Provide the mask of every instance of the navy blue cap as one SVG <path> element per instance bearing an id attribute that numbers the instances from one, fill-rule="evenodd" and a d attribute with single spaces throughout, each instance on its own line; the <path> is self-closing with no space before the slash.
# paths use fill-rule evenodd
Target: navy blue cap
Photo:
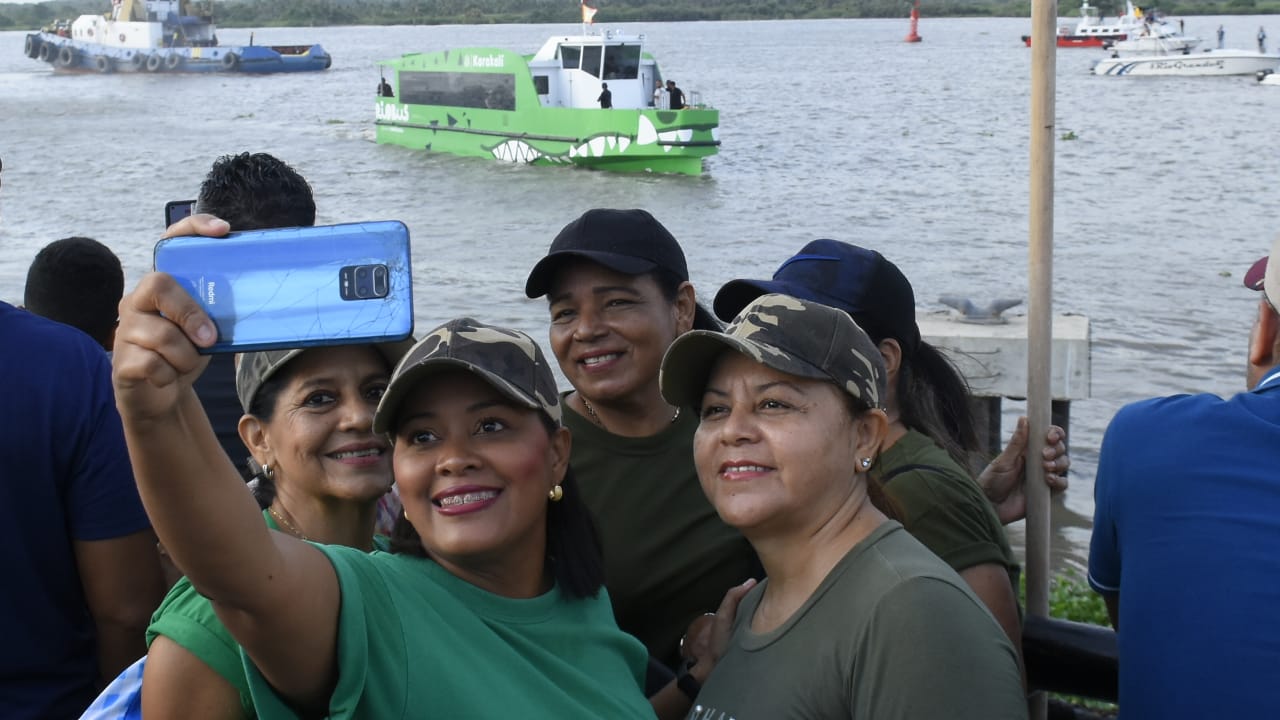
<path id="1" fill-rule="evenodd" d="M 556 274 L 567 260 L 586 259 L 626 275 L 640 275 L 659 269 L 667 270 L 683 282 L 689 280 L 686 259 L 677 241 L 665 227 L 644 209 L 591 209 L 565 226 L 552 242 L 547 254 L 532 269 L 526 281 L 526 295 L 531 299 L 547 294 Z"/>
<path id="2" fill-rule="evenodd" d="M 906 352 L 913 352 L 920 343 L 920 333 L 916 323 L 914 294 L 910 283 L 900 270 L 877 251 L 830 239 L 819 239 L 809 243 L 781 265 L 770 280 L 737 279 L 725 284 L 715 296 L 714 313 L 723 320 L 730 320 L 757 298 L 765 294 L 778 293 L 844 310 L 876 341 L 891 338 L 896 339 Z"/>

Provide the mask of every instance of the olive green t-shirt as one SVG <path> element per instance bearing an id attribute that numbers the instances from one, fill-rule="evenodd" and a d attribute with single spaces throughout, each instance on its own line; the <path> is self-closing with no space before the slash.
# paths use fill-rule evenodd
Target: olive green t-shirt
<path id="1" fill-rule="evenodd" d="M 963 580 L 894 522 L 887 521 L 856 545 L 841 559 L 803 605 L 777 628 L 760 634 L 749 628 L 769 581 L 752 589 L 741 602 L 729 646 L 695 700 L 687 720 L 831 720 L 839 717 L 848 720 L 1020 720 L 1028 714 L 1016 654 L 1007 636 Z"/>
<path id="2" fill-rule="evenodd" d="M 717 609 L 727 589 L 760 574 L 753 549 L 742 535 L 721 520 L 699 485 L 693 458 L 693 437 L 698 425 L 697 414 L 685 408 L 676 421 L 657 435 L 641 438 L 615 436 L 568 408 L 563 417 L 573 436 L 571 463 L 585 501 L 592 514 L 602 540 L 606 581 L 619 627 L 643 641 L 652 656 L 672 667 L 679 663 L 678 644 L 692 618 Z"/>
<path id="3" fill-rule="evenodd" d="M 957 572 L 982 564 L 998 564 L 1007 570 L 1016 593 L 1020 570 L 1003 528 L 989 502 L 974 479 L 950 457 L 947 452 L 922 433 L 911 429 L 908 433 L 880 455 L 871 470 L 871 477 L 885 484 L 885 492 L 901 512 L 900 520 L 909 532 Z M 894 475 L 893 470 L 907 466 L 925 466 L 912 468 Z"/>

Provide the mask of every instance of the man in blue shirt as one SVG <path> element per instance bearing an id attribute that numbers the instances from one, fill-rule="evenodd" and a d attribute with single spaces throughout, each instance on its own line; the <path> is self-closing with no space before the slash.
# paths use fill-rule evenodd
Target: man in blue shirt
<path id="1" fill-rule="evenodd" d="M 5 383 L 3 412 L 0 416 L 0 574 L 4 584 L 0 601 L 0 716 L 6 720 L 77 718 L 104 683 L 146 652 L 144 630 L 164 591 L 155 540 L 136 489 L 113 394 L 107 357 L 102 347 L 85 333 L 0 302 L 0 376 Z"/>
<path id="2" fill-rule="evenodd" d="M 1269 257 L 1259 260 L 1245 277 L 1245 286 L 1262 291 L 1250 335 L 1247 360 L 1249 390 L 1226 400 L 1213 395 L 1181 395 L 1138 402 L 1121 409 L 1110 424 L 1102 444 L 1095 488 L 1095 514 L 1089 561 L 1089 583 L 1105 598 L 1119 641 L 1121 714 L 1128 718 L 1272 717 L 1276 707 L 1274 682 L 1280 663 L 1280 624 L 1274 619 L 1280 604 L 1280 313 L 1280 241 L 1278 237 Z"/>

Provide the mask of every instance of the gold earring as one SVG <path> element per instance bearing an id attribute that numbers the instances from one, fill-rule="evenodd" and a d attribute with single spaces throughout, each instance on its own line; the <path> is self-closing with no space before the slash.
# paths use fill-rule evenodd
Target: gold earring
<path id="1" fill-rule="evenodd" d="M 274 478 L 274 470 L 270 462 L 268 462 L 262 466 L 262 474 L 265 479 L 269 481 Z"/>
<path id="2" fill-rule="evenodd" d="M 561 484 L 557 484 L 549 491 L 548 495 L 550 502 L 559 502 L 563 497 L 563 490 Z"/>

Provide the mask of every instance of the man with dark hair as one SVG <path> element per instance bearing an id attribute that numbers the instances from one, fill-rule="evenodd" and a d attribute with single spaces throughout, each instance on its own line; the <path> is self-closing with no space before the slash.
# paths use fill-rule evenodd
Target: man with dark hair
<path id="1" fill-rule="evenodd" d="M 1127 718 L 1271 717 L 1275 710 L 1273 679 L 1280 662 L 1280 627 L 1274 617 L 1280 598 L 1280 385 L 1280 238 L 1276 238 L 1269 257 L 1258 260 L 1244 277 L 1245 286 L 1263 293 L 1254 307 L 1246 357 L 1248 390 L 1225 399 L 1213 394 L 1178 395 L 1128 404 L 1112 419 L 1101 445 L 1095 487 L 1095 513 L 1088 566 L 1090 584 L 1103 596 L 1119 640 L 1119 701 Z"/>
<path id="2" fill-rule="evenodd" d="M 311 188 L 307 181 L 289 165 L 267 153 L 242 153 L 218 158 L 202 183 L 195 206 L 195 212 L 211 214 L 227 222 L 231 231 L 238 231 L 314 225 L 316 210 Z M 210 419 L 220 444 L 228 456 L 246 477 L 250 474 L 245 466 L 249 455 L 236 430 L 242 413 L 235 386 L 234 354 L 214 354 L 208 368 L 195 383 L 194 387 Z"/>
<path id="3" fill-rule="evenodd" d="M 41 316 L 76 328 L 88 334 L 105 349 L 111 351 L 118 314 L 117 307 L 124 291 L 124 276 L 120 260 L 109 248 L 95 240 L 84 237 L 69 237 L 50 243 L 38 253 L 29 269 L 26 281 L 23 304 L 27 310 Z"/>
<path id="4" fill-rule="evenodd" d="M 667 80 L 668 106 L 670 110 L 679 110 L 685 108 L 685 100 L 682 90 L 678 88 L 673 80 Z"/>
<path id="5" fill-rule="evenodd" d="M 243 153 L 218 157 L 202 184 L 194 212 L 212 214 L 228 222 L 233 231 L 314 225 L 316 211 L 311 187 L 303 177 L 287 164 L 267 153 Z"/>

